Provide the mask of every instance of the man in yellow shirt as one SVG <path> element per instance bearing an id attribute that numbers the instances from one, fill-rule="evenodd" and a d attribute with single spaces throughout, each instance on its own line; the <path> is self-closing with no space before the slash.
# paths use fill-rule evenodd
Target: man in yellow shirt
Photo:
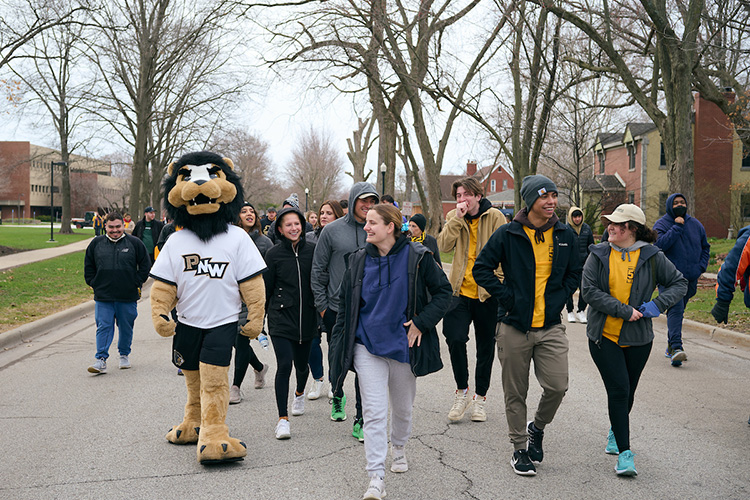
<path id="1" fill-rule="evenodd" d="M 560 222 L 555 214 L 557 203 L 557 188 L 551 180 L 541 175 L 532 175 L 523 179 L 521 195 L 526 205 L 511 222 L 494 233 L 477 258 L 473 271 L 476 283 L 499 300 L 501 317 L 496 338 L 498 354 L 502 369 L 502 380 L 510 439 L 515 449 L 510 463 L 518 475 L 536 475 L 534 463 L 543 460 L 542 440 L 545 426 L 551 422 L 568 388 L 568 343 L 565 327 L 561 322 L 561 312 L 568 298 L 580 284 L 581 266 L 576 235 L 570 227 Z M 527 409 L 526 402 L 531 359 L 543 393 L 532 421 L 526 422 Z M 500 263 L 505 281 L 499 281 L 494 272 Z"/>
<path id="2" fill-rule="evenodd" d="M 483 196 L 483 188 L 475 177 L 467 177 L 453 183 L 452 193 L 457 202 L 456 208 L 447 214 L 446 223 L 438 238 L 438 245 L 441 252 L 455 252 L 449 277 L 453 291 L 451 306 L 443 320 L 443 331 L 448 345 L 453 372 L 457 387 L 453 405 L 448 415 L 449 421 L 458 421 L 462 419 L 469 405 L 472 404 L 471 421 L 486 422 L 485 401 L 490 382 L 495 343 L 494 336 L 497 313 L 497 300 L 475 282 L 472 272 L 475 259 L 494 231 L 506 223 L 504 215 Z M 469 339 L 469 327 L 473 322 L 476 344 L 475 394 L 471 399 L 469 392 L 468 358 L 466 345 Z"/>

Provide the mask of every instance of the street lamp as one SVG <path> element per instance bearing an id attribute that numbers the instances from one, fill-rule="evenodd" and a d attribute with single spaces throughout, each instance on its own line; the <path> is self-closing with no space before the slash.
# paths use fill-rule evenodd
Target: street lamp
<path id="1" fill-rule="evenodd" d="M 68 164 L 65 162 L 55 162 L 51 162 L 50 175 L 50 226 L 51 236 L 49 242 L 55 242 L 53 234 L 54 234 L 53 228 L 54 216 L 54 206 L 53 202 L 54 184 L 54 167 L 58 166 L 63 167 Z"/>
<path id="2" fill-rule="evenodd" d="M 385 163 L 380 164 L 380 170 L 382 178 L 382 195 L 385 195 L 385 179 L 387 167 Z"/>
<path id="3" fill-rule="evenodd" d="M 307 213 L 308 209 L 308 201 L 309 189 L 307 188 L 305 188 L 305 213 Z"/>

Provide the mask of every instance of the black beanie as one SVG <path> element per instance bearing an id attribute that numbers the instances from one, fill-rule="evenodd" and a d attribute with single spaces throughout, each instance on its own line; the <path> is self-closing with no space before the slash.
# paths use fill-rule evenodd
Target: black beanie
<path id="1" fill-rule="evenodd" d="M 520 193 L 527 207 L 530 209 L 539 197 L 548 192 L 559 192 L 554 182 L 548 178 L 542 175 L 531 175 L 523 178 Z"/>
<path id="2" fill-rule="evenodd" d="M 424 232 L 426 225 L 426 219 L 424 215 L 420 213 L 418 213 L 411 217 L 410 222 L 413 222 L 419 227 L 422 232 Z"/>

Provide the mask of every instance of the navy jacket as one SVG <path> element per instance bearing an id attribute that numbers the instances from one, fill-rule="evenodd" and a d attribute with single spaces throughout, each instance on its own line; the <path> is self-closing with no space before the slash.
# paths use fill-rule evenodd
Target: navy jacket
<path id="1" fill-rule="evenodd" d="M 452 293 L 452 288 L 444 272 L 436 264 L 431 253 L 423 245 L 409 242 L 403 237 L 396 241 L 396 245 L 410 244 L 407 267 L 409 280 L 409 295 L 407 307 L 407 316 L 422 333 L 421 345 L 409 349 L 410 362 L 414 375 L 421 376 L 437 371 L 443 367 L 440 357 L 440 343 L 435 326 L 442 319 L 450 304 Z M 362 279 L 367 248 L 373 246 L 367 243 L 367 247 L 358 250 L 349 256 L 342 283 L 339 301 L 340 309 L 331 337 L 329 347 L 329 363 L 331 374 L 331 383 L 335 391 L 342 386 L 348 370 L 352 369 L 356 329 L 358 324 Z"/>
<path id="2" fill-rule="evenodd" d="M 727 303 L 732 301 L 736 285 L 736 274 L 741 255 L 745 246 L 750 236 L 750 224 L 740 230 L 735 244 L 726 257 L 717 275 L 717 282 L 716 297 L 718 301 L 727 302 Z M 748 286 L 745 292 L 745 305 L 750 308 L 750 286 Z"/>
<path id="3" fill-rule="evenodd" d="M 105 235 L 96 236 L 88 246 L 85 254 L 84 267 L 85 283 L 94 289 L 94 300 L 105 302 L 135 302 L 140 298 L 141 286 L 147 280 L 151 265 L 151 260 L 142 241 L 131 235 L 125 234 L 114 243 Z"/>
<path id="4" fill-rule="evenodd" d="M 478 256 L 473 269 L 473 275 L 476 282 L 498 300 L 500 305 L 499 316 L 501 321 L 523 332 L 530 331 L 534 309 L 535 287 L 535 276 L 536 268 L 533 247 L 521 223 L 515 220 L 510 223 L 502 226 L 493 234 Z M 578 288 L 581 278 L 582 266 L 579 256 L 577 235 L 568 225 L 558 221 L 553 228 L 553 258 L 552 269 L 545 291 L 545 314 L 544 329 L 562 322 L 560 314 L 569 296 Z M 499 264 L 503 267 L 504 281 L 500 281 L 494 272 Z"/>
<path id="5" fill-rule="evenodd" d="M 684 224 L 676 224 L 672 205 L 675 197 L 685 197 L 680 193 L 674 193 L 667 198 L 666 205 L 666 213 L 654 224 L 653 228 L 659 235 L 655 245 L 661 249 L 667 257 L 684 276 L 689 281 L 697 280 L 706 269 L 708 264 L 710 253 L 710 248 L 703 225 L 696 219 L 686 214 Z"/>

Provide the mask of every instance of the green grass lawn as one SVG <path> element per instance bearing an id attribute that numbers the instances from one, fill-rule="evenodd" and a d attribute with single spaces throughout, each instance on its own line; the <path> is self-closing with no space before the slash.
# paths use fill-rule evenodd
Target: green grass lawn
<path id="1" fill-rule="evenodd" d="M 0 333 L 93 299 L 93 290 L 84 283 L 84 252 L 74 253 L 0 272 Z"/>
<path id="2" fill-rule="evenodd" d="M 94 234 L 92 229 L 79 229 L 75 230 L 74 234 L 59 234 L 56 228 L 54 234 L 55 243 L 47 242 L 50 238 L 50 230 L 49 226 L 29 227 L 12 227 L 5 225 L 0 225 L 0 245 L 17 249 L 30 250 L 66 245 L 74 242 L 93 237 Z"/>
<path id="3" fill-rule="evenodd" d="M 714 286 L 706 287 L 699 286 L 698 291 L 695 296 L 691 298 L 687 305 L 685 315 L 686 318 L 708 324 L 714 326 L 719 326 L 713 317 L 710 312 L 715 303 L 716 292 Z M 740 290 L 736 290 L 730 307 L 729 316 L 729 321 L 727 325 L 722 324 L 721 327 L 728 328 L 740 332 L 746 333 L 750 332 L 750 310 L 744 306 L 743 295 Z"/>
<path id="4" fill-rule="evenodd" d="M 454 256 L 454 252 L 453 251 L 448 253 L 440 252 L 441 263 L 445 263 L 452 264 L 453 256 Z"/>
<path id="5" fill-rule="evenodd" d="M 735 239 L 709 238 L 708 241 L 711 246 L 709 264 L 706 272 L 711 273 L 717 273 L 724 258 L 734 245 L 736 241 Z"/>

